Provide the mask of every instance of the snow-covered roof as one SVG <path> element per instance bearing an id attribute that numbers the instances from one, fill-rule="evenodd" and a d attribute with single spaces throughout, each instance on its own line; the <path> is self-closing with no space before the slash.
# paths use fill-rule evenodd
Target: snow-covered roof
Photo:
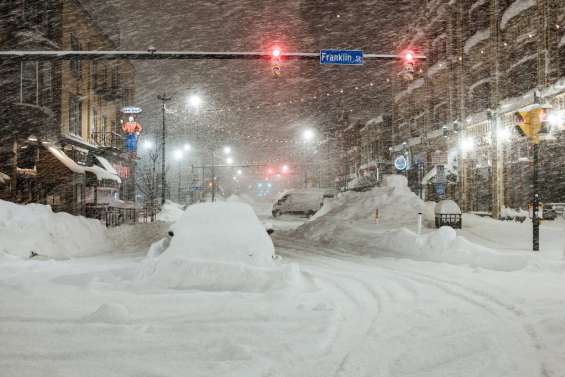
<path id="1" fill-rule="evenodd" d="M 117 172 L 109 161 L 103 157 L 99 156 L 96 156 L 96 158 L 100 163 L 104 169 L 115 175 L 119 175 L 118 174 Z"/>
<path id="2" fill-rule="evenodd" d="M 55 146 L 51 144 L 46 144 L 46 149 L 56 158 L 71 171 L 77 174 L 84 174 L 87 172 L 95 174 L 98 180 L 111 180 L 121 184 L 121 180 L 118 175 L 98 166 L 83 166 L 78 164 L 61 150 Z M 112 169 L 114 172 L 116 171 Z"/>
<path id="3" fill-rule="evenodd" d="M 500 30 L 504 30 L 510 20 L 529 8 L 536 6 L 536 0 L 516 0 L 505 10 L 502 16 L 500 23 Z"/>
<path id="4" fill-rule="evenodd" d="M 468 39 L 466 41 L 464 45 L 464 50 L 465 54 L 468 54 L 472 48 L 479 44 L 481 42 L 488 39 L 490 36 L 490 30 L 488 29 L 484 29 L 478 31 L 474 34 Z"/>
<path id="5" fill-rule="evenodd" d="M 440 200 L 436 205 L 434 210 L 435 214 L 462 214 L 461 210 L 457 204 L 452 200 Z"/>
<path id="6" fill-rule="evenodd" d="M 478 0 L 474 3 L 473 3 L 469 9 L 469 13 L 471 13 L 477 8 L 488 2 L 490 0 Z"/>
<path id="7" fill-rule="evenodd" d="M 427 74 L 428 77 L 431 78 L 437 73 L 447 68 L 448 66 L 446 61 L 444 60 L 440 61 L 439 61 L 433 65 L 433 66 L 428 69 Z"/>
<path id="8" fill-rule="evenodd" d="M 405 96 L 409 94 L 414 90 L 423 86 L 424 85 L 424 81 L 421 77 L 420 79 L 414 81 L 404 90 L 395 95 L 395 101 L 399 101 L 401 99 Z"/>
<path id="9" fill-rule="evenodd" d="M 0 172 L 0 185 L 2 185 L 7 184 L 10 179 L 10 177 L 6 174 L 2 172 Z"/>

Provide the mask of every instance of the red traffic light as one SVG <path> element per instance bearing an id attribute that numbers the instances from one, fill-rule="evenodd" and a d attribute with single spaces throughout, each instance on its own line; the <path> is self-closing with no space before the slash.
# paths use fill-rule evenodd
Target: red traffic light
<path id="1" fill-rule="evenodd" d="M 415 53 L 411 50 L 406 50 L 403 55 L 403 60 L 404 58 L 405 63 L 413 63 L 415 59 Z"/>
<path id="2" fill-rule="evenodd" d="M 274 172 L 272 168 L 269 168 L 267 171 L 268 175 L 272 175 Z"/>
<path id="3" fill-rule="evenodd" d="M 280 48 L 276 47 L 272 50 L 272 56 L 275 58 L 279 58 L 281 54 L 281 52 Z"/>

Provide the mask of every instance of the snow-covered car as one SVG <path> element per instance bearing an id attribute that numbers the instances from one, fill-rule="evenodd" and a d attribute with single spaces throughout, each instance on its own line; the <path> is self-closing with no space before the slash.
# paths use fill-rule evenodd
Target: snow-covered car
<path id="1" fill-rule="evenodd" d="M 302 190 L 291 190 L 284 192 L 273 205 L 272 212 L 273 218 L 284 214 L 305 215 L 309 217 L 313 215 L 322 207 L 324 198 L 332 197 L 335 195 L 331 190 L 315 189 L 306 189 Z"/>

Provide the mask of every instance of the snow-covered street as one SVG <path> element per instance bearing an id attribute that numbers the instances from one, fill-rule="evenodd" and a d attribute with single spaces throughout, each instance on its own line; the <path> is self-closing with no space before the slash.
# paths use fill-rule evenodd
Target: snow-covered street
<path id="1" fill-rule="evenodd" d="M 109 254 L 65 260 L 31 260 L 3 255 L 0 265 L 0 368 L 3 376 L 319 376 L 561 376 L 565 368 L 565 277 L 563 264 L 536 264 L 511 272 L 371 254 L 361 250 L 296 238 L 287 231 L 307 220 L 289 218 L 275 221 L 275 245 L 284 265 L 297 265 L 301 275 L 284 286 L 267 287 L 258 291 L 167 288 L 140 284 L 140 274 L 146 262 L 147 245 L 138 245 L 139 250 L 115 250 Z"/>

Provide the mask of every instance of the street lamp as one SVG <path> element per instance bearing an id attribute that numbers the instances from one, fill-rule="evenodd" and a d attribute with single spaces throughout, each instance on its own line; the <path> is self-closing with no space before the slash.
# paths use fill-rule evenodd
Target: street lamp
<path id="1" fill-rule="evenodd" d="M 302 138 L 304 142 L 304 159 L 303 163 L 304 163 L 303 167 L 304 171 L 304 188 L 307 188 L 308 184 L 308 178 L 307 157 L 307 151 L 308 145 L 315 137 L 315 132 L 311 129 L 305 129 L 302 134 Z"/>
<path id="2" fill-rule="evenodd" d="M 161 155 L 162 153 L 161 160 L 162 164 L 161 169 L 161 178 L 162 182 L 161 183 L 162 187 L 161 198 L 161 205 L 164 205 L 165 201 L 166 191 L 166 176 L 165 172 L 166 158 L 165 154 L 166 152 L 166 102 L 172 100 L 172 97 L 167 97 L 166 93 L 163 93 L 163 95 L 158 95 L 157 97 L 162 103 L 162 126 Z"/>
<path id="3" fill-rule="evenodd" d="M 311 129 L 307 129 L 305 130 L 304 130 L 302 135 L 303 139 L 305 142 L 309 142 L 313 140 L 315 136 L 315 134 L 313 130 Z"/>
<path id="4" fill-rule="evenodd" d="M 223 149 L 223 151 L 225 155 L 229 155 L 231 152 L 231 147 L 227 146 L 226 145 Z"/>
<path id="5" fill-rule="evenodd" d="M 184 156 L 183 150 L 179 149 L 174 152 L 174 157 L 178 162 L 178 183 L 177 196 L 177 200 L 180 204 L 181 198 L 181 183 L 182 179 L 181 162 Z"/>
<path id="6" fill-rule="evenodd" d="M 202 103 L 202 101 L 201 97 L 195 94 L 192 94 L 188 99 L 188 104 L 196 109 L 199 108 Z"/>
<path id="7" fill-rule="evenodd" d="M 226 163 L 230 165 L 233 164 L 234 161 L 232 157 L 227 157 L 226 159 Z"/>
<path id="8" fill-rule="evenodd" d="M 187 144 L 184 145 L 183 148 L 184 151 L 187 152 L 191 150 L 191 145 L 187 143 Z"/>

